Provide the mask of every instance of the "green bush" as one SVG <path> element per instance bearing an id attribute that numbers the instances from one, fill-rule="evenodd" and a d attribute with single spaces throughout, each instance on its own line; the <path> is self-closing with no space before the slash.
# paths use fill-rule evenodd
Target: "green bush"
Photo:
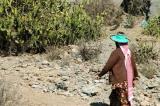
<path id="1" fill-rule="evenodd" d="M 89 39 L 94 39 L 98 36 L 100 36 L 100 32 L 101 24 L 103 20 L 100 16 L 96 16 L 96 17 L 97 18 L 93 19 L 88 15 L 87 15 L 85 11 L 82 3 L 81 3 L 74 5 L 70 3 L 65 0 L 10 0 L 1 0 L 0 3 L 0 33 L 1 37 L 0 38 L 1 42 L 0 45 L 0 49 L 2 49 L 10 52 L 29 51 L 29 53 L 32 49 L 34 52 L 39 52 L 44 51 L 46 46 L 55 45 L 66 45 L 75 43 L 77 40 L 82 39 L 91 40 Z"/>
<path id="2" fill-rule="evenodd" d="M 144 34 L 151 35 L 151 36 L 160 37 L 160 16 L 158 17 L 156 17 L 150 20 L 149 19 L 149 23 L 147 27 L 144 31 Z"/>

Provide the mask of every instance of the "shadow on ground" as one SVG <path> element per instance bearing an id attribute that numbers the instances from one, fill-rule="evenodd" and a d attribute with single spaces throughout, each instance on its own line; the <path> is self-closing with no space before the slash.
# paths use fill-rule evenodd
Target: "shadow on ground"
<path id="1" fill-rule="evenodd" d="M 100 102 L 93 102 L 95 103 L 90 103 L 90 106 L 110 106 L 108 104 Z"/>

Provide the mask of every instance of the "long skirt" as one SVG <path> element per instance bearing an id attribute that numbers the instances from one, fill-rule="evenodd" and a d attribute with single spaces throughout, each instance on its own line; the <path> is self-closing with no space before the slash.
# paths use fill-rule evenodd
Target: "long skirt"
<path id="1" fill-rule="evenodd" d="M 124 82 L 112 85 L 112 91 L 110 97 L 109 95 L 110 102 L 110 106 L 130 106 L 130 102 L 128 100 L 128 95 L 127 82 L 126 81 Z"/>

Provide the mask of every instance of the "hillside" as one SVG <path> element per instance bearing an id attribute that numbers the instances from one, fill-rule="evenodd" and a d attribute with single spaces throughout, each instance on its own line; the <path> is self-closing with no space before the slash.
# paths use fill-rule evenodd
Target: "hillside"
<path id="1" fill-rule="evenodd" d="M 79 54 L 78 47 L 74 45 L 70 45 L 66 51 L 60 53 L 63 59 L 57 60 L 51 61 L 51 62 L 47 60 L 47 54 L 32 55 L 26 54 L 16 57 L 11 56 L 7 57 L 0 57 L 0 67 L 1 71 L 0 72 L 4 79 L 17 87 L 16 90 L 16 94 L 22 96 L 23 105 L 20 106 L 88 106 L 95 103 L 102 102 L 109 104 L 109 100 L 108 97 L 111 91 L 110 88 L 111 87 L 108 83 L 107 76 L 99 80 L 95 80 L 97 71 L 101 69 L 114 47 L 114 43 L 107 36 L 98 41 L 91 44 L 94 45 L 100 44 L 102 51 L 98 58 L 96 60 L 92 60 L 92 62 L 83 62 L 81 57 Z M 159 72 L 153 79 L 148 79 L 141 74 L 140 75 L 140 79 L 136 86 L 135 100 L 136 106 L 160 106 L 158 101 L 160 93 L 160 81 L 159 83 L 160 71 L 156 70 Z M 131 29 L 126 29 L 121 27 L 114 31 L 105 30 L 108 35 L 115 33 L 118 31 L 124 31 L 129 37 L 131 41 L 131 44 L 136 43 L 136 39 L 140 39 L 142 37 L 141 33 L 142 29 L 138 25 Z M 158 65 L 159 66 L 160 61 L 157 61 Z M 101 106 L 100 104 L 95 106 Z"/>
<path id="2" fill-rule="evenodd" d="M 57 0 L 55 2 L 48 0 L 34 0 L 36 1 L 29 0 L 18 2 L 15 0 L 8 2 L 7 1 L 0 1 L 0 5 L 4 5 L 0 9 L 0 106 L 109 106 L 109 96 L 111 92 L 111 86 L 109 83 L 108 74 L 107 74 L 97 81 L 97 75 L 102 69 L 109 57 L 111 53 L 115 48 L 115 43 L 111 41 L 110 36 L 119 32 L 123 32 L 129 37 L 129 45 L 135 57 L 139 75 L 140 77 L 134 88 L 134 101 L 133 99 L 134 106 L 160 106 L 160 52 L 160 19 L 155 15 L 159 14 L 157 11 L 159 7 L 157 0 L 152 0 L 150 17 L 148 21 L 144 21 L 143 12 L 140 7 L 133 5 L 132 6 L 139 9 L 137 14 L 133 14 L 135 13 L 134 9 L 130 8 L 132 14 L 126 13 L 121 9 L 119 7 L 122 0 L 110 0 L 114 2 L 103 0 L 95 2 L 91 2 L 87 4 L 87 2 L 80 4 L 76 0 L 72 0 L 72 2 Z"/>

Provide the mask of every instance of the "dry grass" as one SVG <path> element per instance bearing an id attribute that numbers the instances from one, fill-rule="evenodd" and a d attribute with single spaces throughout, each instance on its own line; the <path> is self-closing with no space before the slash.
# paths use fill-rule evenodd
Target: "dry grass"
<path id="1" fill-rule="evenodd" d="M 148 63 L 150 64 L 144 64 L 141 69 L 140 71 L 143 75 L 149 79 L 153 78 L 154 76 L 155 74 L 156 76 L 157 72 L 156 70 L 157 70 L 155 65 L 152 63 Z"/>
<path id="2" fill-rule="evenodd" d="M 100 45 L 92 45 L 88 43 L 85 43 L 81 45 L 80 48 L 80 55 L 81 55 L 83 60 L 86 61 L 92 60 L 97 58 L 98 56 L 101 52 L 101 50 Z"/>
<path id="3" fill-rule="evenodd" d="M 160 51 L 157 51 L 154 47 L 155 44 L 153 42 L 151 43 L 152 44 L 148 43 L 140 42 L 142 43 L 138 43 L 138 45 L 134 45 L 134 44 L 131 45 L 131 49 L 135 56 L 136 60 L 137 63 L 140 64 L 149 63 L 150 60 L 156 60 L 158 58 L 159 52 Z"/>
<path id="4" fill-rule="evenodd" d="M 60 55 L 62 51 L 62 49 L 57 46 L 51 46 L 53 47 L 49 47 L 47 50 L 47 60 L 51 61 L 55 60 L 60 59 Z"/>
<path id="5" fill-rule="evenodd" d="M 125 28 L 133 28 L 134 26 L 134 17 L 130 15 L 126 15 L 125 19 L 122 23 L 122 26 Z"/>
<path id="6" fill-rule="evenodd" d="M 91 2 L 89 4 L 85 5 L 85 9 L 88 14 L 92 17 L 94 18 L 98 15 L 100 15 L 104 17 L 104 23 L 107 25 L 114 25 L 117 24 L 115 25 L 119 24 L 118 25 L 121 23 L 122 19 L 122 16 L 121 18 L 122 14 L 123 14 L 121 9 L 116 7 L 116 5 L 115 7 L 111 0 L 91 0 Z"/>
<path id="7" fill-rule="evenodd" d="M 0 80 L 0 106 L 20 106 L 20 101 L 21 97 L 18 92 L 17 87 L 18 86 L 16 86 L 11 83 L 4 80 Z"/>
<path id="8" fill-rule="evenodd" d="M 159 51 L 158 53 L 159 49 L 158 51 L 157 49 L 154 45 L 156 44 L 151 41 L 139 41 L 141 42 L 136 45 L 134 44 L 131 45 L 131 49 L 135 56 L 136 60 L 136 61 L 138 64 L 140 68 L 140 70 L 139 70 L 145 77 L 150 79 L 154 77 L 154 75 L 156 75 L 157 74 L 158 64 L 154 63 L 157 61 L 158 61 Z"/>

